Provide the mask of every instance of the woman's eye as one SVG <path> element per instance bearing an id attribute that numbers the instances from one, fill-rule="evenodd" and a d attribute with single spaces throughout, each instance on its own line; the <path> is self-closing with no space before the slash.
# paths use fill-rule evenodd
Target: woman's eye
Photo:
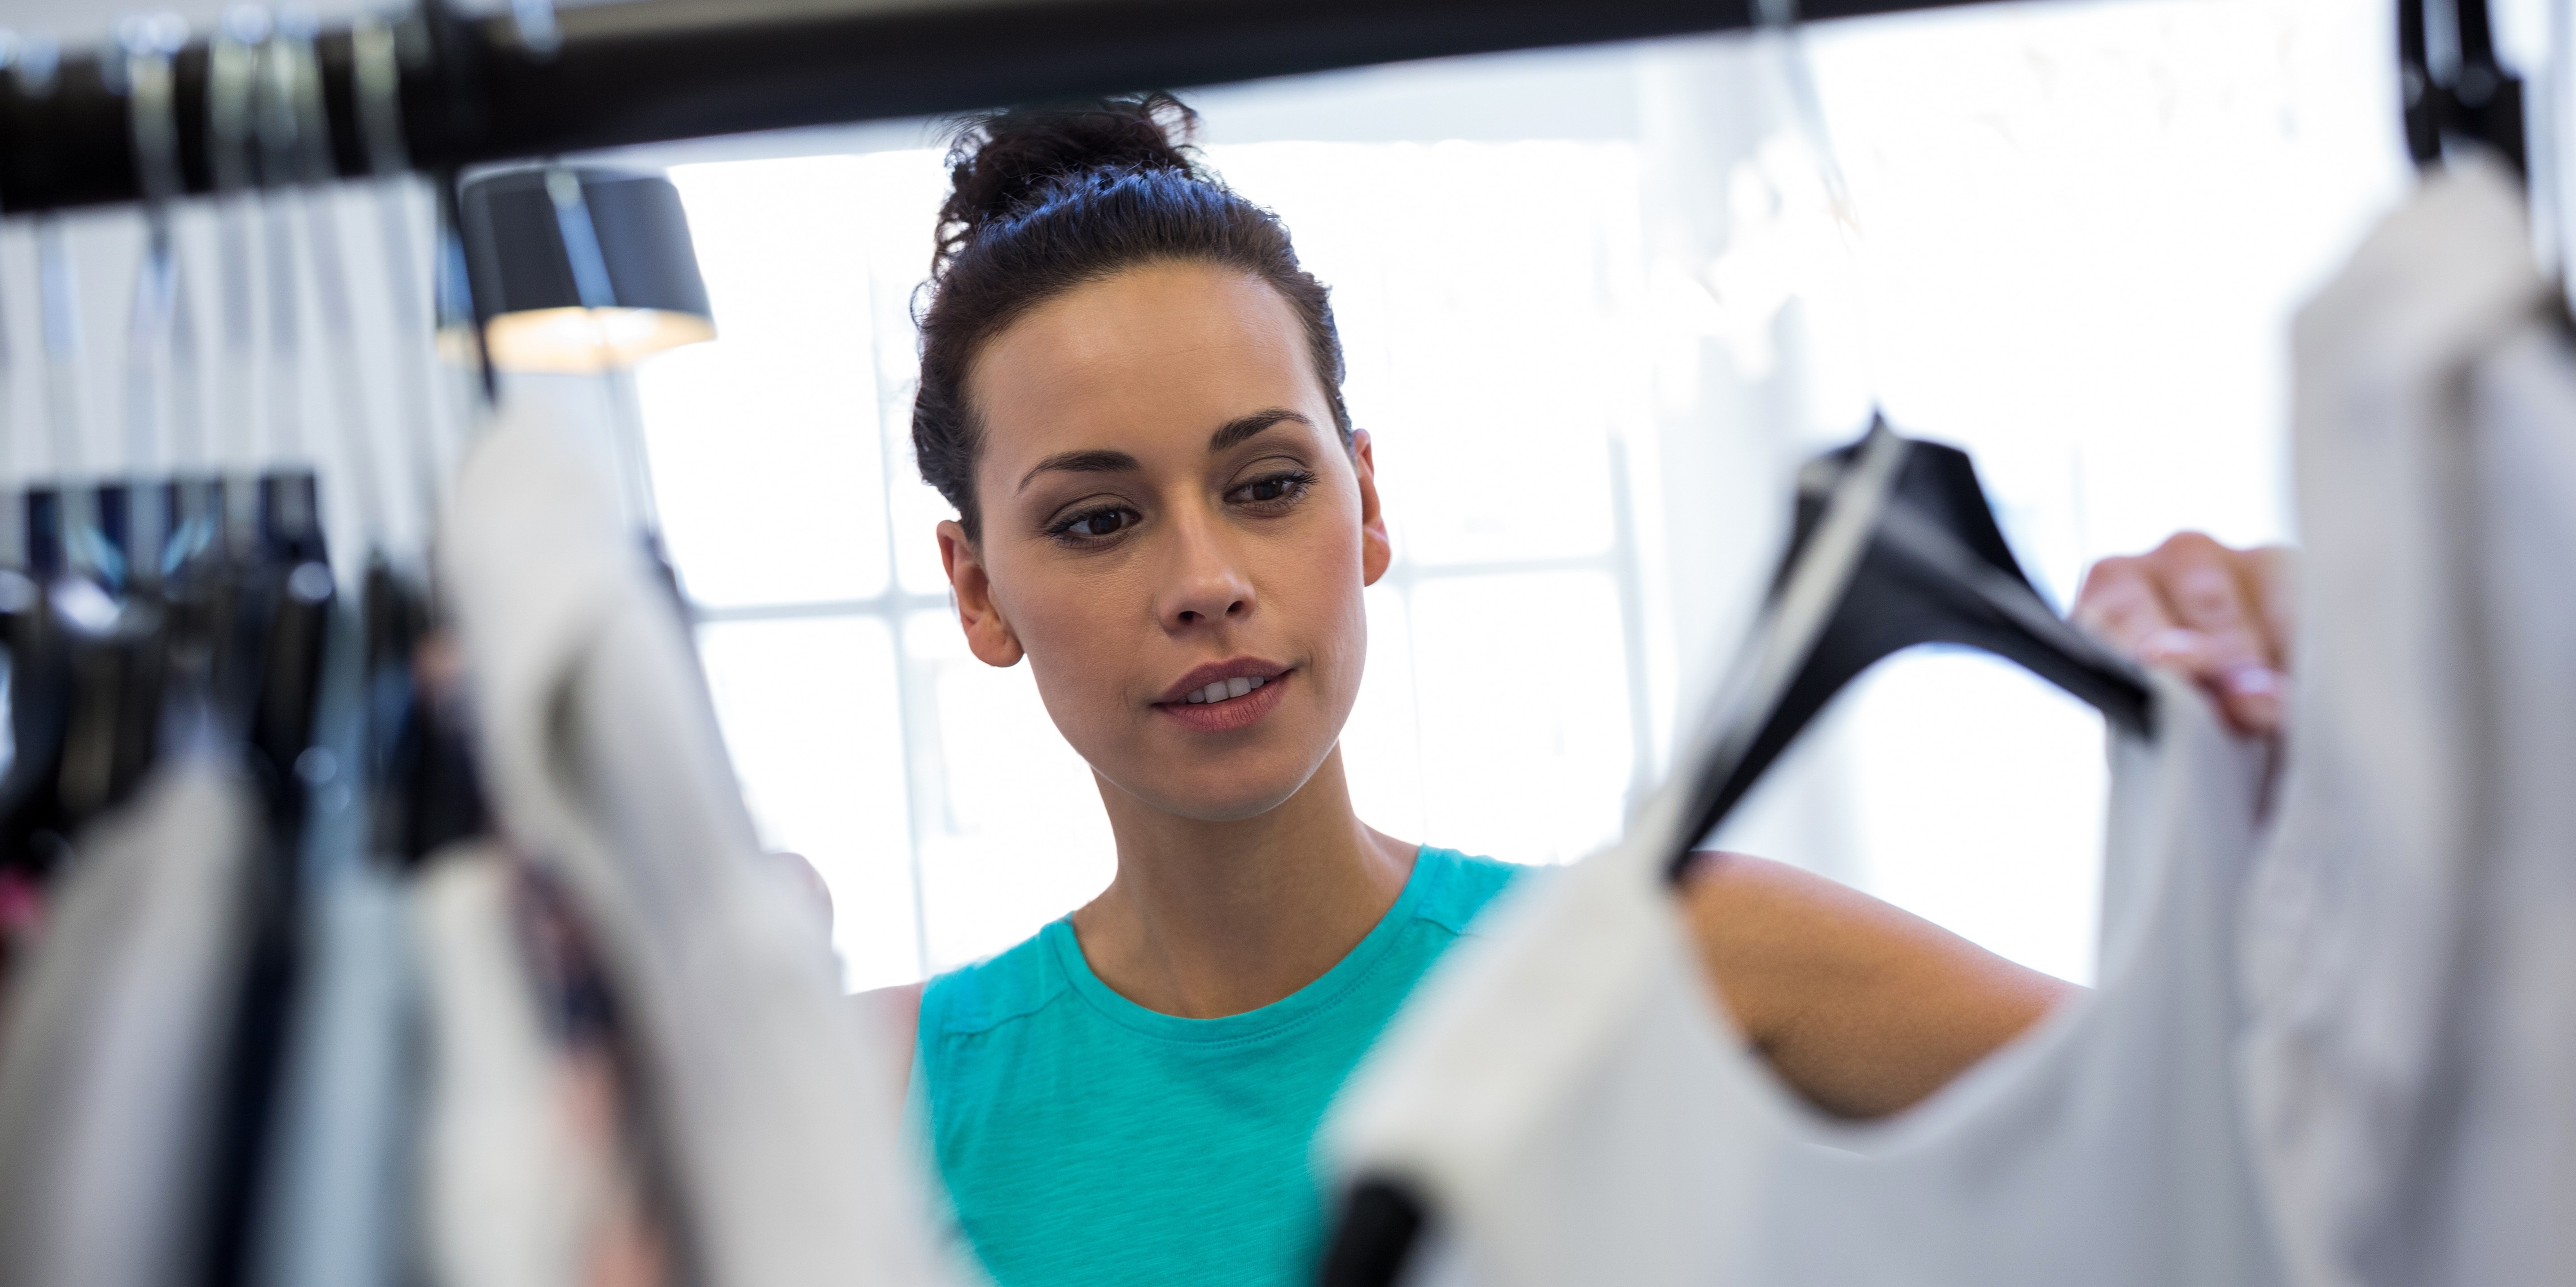
<path id="1" fill-rule="evenodd" d="M 1085 538 L 1109 537 L 1131 525 L 1136 517 L 1132 511 L 1121 509 L 1105 509 L 1074 516 L 1058 529 L 1063 534 Z"/>
<path id="2" fill-rule="evenodd" d="M 1295 499 L 1314 480 L 1311 474 L 1293 471 L 1257 479 L 1236 488 L 1235 495 L 1242 500 L 1254 504 L 1268 504 Z"/>

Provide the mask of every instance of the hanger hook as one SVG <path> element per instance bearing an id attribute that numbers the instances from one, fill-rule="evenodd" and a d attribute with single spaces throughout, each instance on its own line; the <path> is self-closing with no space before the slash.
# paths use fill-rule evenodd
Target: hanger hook
<path id="1" fill-rule="evenodd" d="M 298 106 L 299 70 L 294 53 L 296 41 L 290 30 L 291 14 L 281 11 L 271 15 L 267 35 L 259 47 L 253 99 L 253 135 L 257 143 L 257 177 L 261 188 L 278 188 L 297 183 L 305 177 Z"/>
<path id="2" fill-rule="evenodd" d="M 257 360 L 251 231 L 242 197 L 254 190 L 257 177 L 251 153 L 259 48 L 268 39 L 270 23 L 266 10 L 249 3 L 225 8 L 209 41 L 205 105 L 205 143 L 217 206 L 222 344 L 226 360 L 219 364 L 219 440 L 205 462 L 214 487 L 222 547 L 236 557 L 253 548 L 257 523 L 256 482 L 236 475 L 253 459 L 257 435 L 253 426 Z"/>
<path id="3" fill-rule="evenodd" d="M 552 0 L 512 0 L 513 29 L 522 48 L 537 61 L 549 61 L 561 50 L 562 36 Z"/>
<path id="4" fill-rule="evenodd" d="M 351 26 L 352 83 L 369 172 L 383 185 L 410 171 L 401 100 L 401 32 L 385 14 L 369 10 Z M 435 323 L 418 294 L 409 222 L 400 191 L 388 185 L 378 193 L 389 294 L 402 322 L 404 339 L 420 341 L 420 352 L 401 355 L 402 373 L 407 380 L 419 374 L 413 361 L 432 350 Z M 438 457 L 433 410 L 427 388 L 411 387 L 403 399 L 413 486 L 424 525 L 436 512 L 438 487 Z"/>
<path id="5" fill-rule="evenodd" d="M 2409 153 L 2420 171 L 2441 162 L 2445 135 L 2456 135 L 2482 143 L 2504 158 L 2519 173 L 2529 172 L 2522 80 L 2508 73 L 2496 57 L 2487 0 L 2450 0 L 2452 58 L 2447 80 L 2437 74 L 2429 28 L 2430 0 L 2398 0 L 2396 33 L 2404 132 Z"/>
<path id="6" fill-rule="evenodd" d="M 50 97 L 56 86 L 56 77 L 60 64 L 60 46 L 56 38 L 42 31 L 19 34 L 14 43 L 8 67 L 19 82 L 21 93 L 28 98 Z"/>
<path id="7" fill-rule="evenodd" d="M 331 148 L 330 120 L 322 94 L 321 74 L 316 46 L 319 24 L 312 12 L 299 7 L 280 10 L 275 40 L 279 53 L 279 94 L 283 115 L 292 121 L 295 163 L 290 171 L 299 183 L 311 185 L 327 184 L 338 178 Z"/>
<path id="8" fill-rule="evenodd" d="M 78 341 L 71 259 L 62 239 L 58 214 L 38 213 L 35 223 L 38 263 L 38 315 L 47 371 L 46 402 L 57 458 L 52 464 L 67 495 L 79 448 L 76 353 Z M 59 46 L 51 36 L 31 34 L 22 39 L 11 69 L 25 97 L 50 97 L 58 84 Z"/>
<path id="9" fill-rule="evenodd" d="M 312 465 L 304 430 L 302 291 L 296 233 L 282 192 L 263 202 L 262 217 L 267 244 L 263 256 L 268 278 L 267 313 L 270 350 L 265 368 L 272 389 L 264 410 L 274 436 L 267 446 L 277 472 L 262 481 L 259 519 L 264 539 L 288 532 L 295 541 L 308 532 L 311 515 L 300 501 L 296 473 Z M 256 148 L 258 189 L 267 194 L 301 182 L 305 167 L 298 110 L 300 72 L 292 16 L 281 13 L 270 17 L 265 38 L 258 47 L 250 116 Z"/>
<path id="10" fill-rule="evenodd" d="M 283 10 L 274 42 L 278 55 L 277 83 L 299 161 L 295 175 L 305 187 L 301 204 L 305 222 L 304 248 L 313 268 L 323 342 L 339 350 L 325 371 L 337 401 L 336 414 L 345 455 L 340 463 L 360 508 L 359 517 L 371 551 L 382 551 L 386 510 L 376 458 L 376 446 L 361 385 L 354 334 L 356 322 L 336 216 L 323 187 L 337 178 L 315 39 L 318 26 L 309 10 Z"/>
<path id="11" fill-rule="evenodd" d="M 167 532 L 157 476 L 161 471 L 158 433 L 163 380 L 177 321 L 179 271 L 171 230 L 170 203 L 185 190 L 178 157 L 178 130 L 174 97 L 173 56 L 186 40 L 186 23 L 174 14 L 129 16 L 118 23 L 131 138 L 147 227 L 147 240 L 133 300 L 127 340 L 128 558 L 135 576 L 148 581 L 160 572 Z"/>
<path id="12" fill-rule="evenodd" d="M 186 22 L 176 14 L 131 15 L 118 23 L 117 37 L 125 55 L 123 65 L 129 100 L 129 122 L 139 185 L 148 211 L 156 218 L 166 217 L 166 205 L 185 190 L 178 157 L 178 133 L 174 97 L 173 57 L 186 40 Z"/>
<path id="13" fill-rule="evenodd" d="M 371 175 L 389 179 L 410 169 L 400 101 L 400 61 L 396 28 L 382 14 L 371 11 L 358 16 L 350 30 L 353 87 L 361 132 Z"/>
<path id="14" fill-rule="evenodd" d="M 481 407 L 488 411 L 498 406 L 500 389 L 485 326 L 474 305 L 472 283 L 466 266 L 461 195 L 462 172 L 459 162 L 437 162 L 430 175 L 434 194 L 434 309 L 440 329 L 458 327 L 469 336 Z M 465 102 L 465 96 L 452 90 L 465 44 L 460 31 L 463 25 L 446 0 L 414 0 L 405 26 L 421 31 L 433 77 L 448 90 L 441 96 L 450 103 Z M 436 123 L 451 143 L 458 124 L 452 109 Z"/>
<path id="15" fill-rule="evenodd" d="M 269 38 L 269 23 L 265 11 L 252 5 L 235 5 L 226 11 L 209 46 L 207 101 L 208 155 L 217 193 L 229 195 L 251 186 L 254 178 L 250 157 L 253 103 L 259 47 Z"/>

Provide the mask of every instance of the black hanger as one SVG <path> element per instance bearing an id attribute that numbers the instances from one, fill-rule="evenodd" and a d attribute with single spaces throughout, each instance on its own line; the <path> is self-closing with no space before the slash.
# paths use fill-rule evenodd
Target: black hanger
<path id="1" fill-rule="evenodd" d="M 437 676 L 423 677 L 420 665 L 424 650 L 437 647 L 438 628 L 426 592 L 414 581 L 383 565 L 371 571 L 366 589 L 369 725 L 368 780 L 373 792 L 372 852 L 408 869 L 451 842 L 487 832 L 490 820 L 472 750 L 463 694 Z"/>
<path id="2" fill-rule="evenodd" d="M 1671 872 L 1678 879 L 1693 847 L 1709 835 L 1831 698 L 1877 661 L 1922 643 L 1970 646 L 2011 660 L 2098 709 L 2111 723 L 2141 736 L 2153 732 L 2149 689 L 2138 670 L 2059 617 L 2031 585 L 1998 529 L 1968 454 L 1952 447 L 1898 436 L 1879 418 L 1860 441 L 1819 458 L 1802 471 L 1793 540 L 1772 587 L 1752 655 L 1745 659 L 1725 715 L 1729 723 L 1710 740 Z"/>
<path id="3" fill-rule="evenodd" d="M 2398 0 L 2398 43 L 2406 141 L 2419 169 L 2439 163 L 2445 135 L 2480 142 L 2507 159 L 2518 173 L 2528 173 L 2522 80 L 2504 71 L 2495 54 L 2487 0 L 2451 0 L 2459 63 L 2448 83 L 2435 79 L 2428 56 L 2428 0 Z"/>
<path id="4" fill-rule="evenodd" d="M 124 801 L 150 772 L 173 720 L 194 728 L 210 719 L 244 750 L 282 844 L 290 843 L 303 818 L 294 765 L 311 742 L 315 704 L 334 586 L 317 523 L 311 477 L 306 475 L 264 479 L 274 499 L 260 544 L 222 559 L 193 558 L 162 580 L 121 586 L 65 557 L 56 495 L 42 491 L 29 494 L 33 578 L 6 572 L 0 617 L 11 657 L 11 732 L 15 751 L 0 781 L 0 862 L 43 875 L 60 862 L 81 825 Z"/>
<path id="5" fill-rule="evenodd" d="M 0 780 L 0 862 L 45 878 L 71 853 L 70 840 L 85 822 L 126 799 L 152 766 L 159 742 L 167 656 L 166 615 L 158 595 L 134 584 L 128 528 L 135 491 L 122 483 L 31 488 L 19 496 L 27 569 L 6 572 L 5 619 L 10 662 L 12 760 Z"/>
<path id="6" fill-rule="evenodd" d="M 1687 772 L 1696 786 L 1666 871 L 1678 882 L 1696 848 L 1835 694 L 1876 662 L 1918 643 L 1951 643 L 1977 648 L 2016 662 L 2100 710 L 2111 723 L 2138 735 L 2152 735 L 2151 693 L 2140 672 L 2062 619 L 2032 587 L 1997 527 L 1968 455 L 1953 447 L 1898 436 L 1879 417 L 1860 441 L 1811 461 L 1802 472 L 1792 542 L 1770 590 L 1753 643 L 1720 704 L 1720 722 Z M 1429 1217 L 1422 1200 L 1406 1185 L 1386 1176 L 1362 1176 L 1347 1194 L 1321 1271 L 1324 1287 L 1385 1287 L 1396 1282 Z"/>
<path id="7" fill-rule="evenodd" d="M 89 577 L 63 572 L 42 583 L 10 571 L 0 574 L 11 662 L 12 734 L 17 750 L 0 782 L 0 862 L 45 876 L 70 853 L 70 840 L 86 822 L 128 799 L 152 769 L 162 744 L 174 668 L 172 617 L 167 600 L 150 590 L 117 596 Z"/>
<path id="8" fill-rule="evenodd" d="M 71 649 L 63 639 L 64 627 L 38 581 L 15 572 L 0 573 L 8 601 L 0 609 L 0 622 L 5 622 L 9 658 L 10 720 L 13 751 L 5 774 L 0 774 L 0 863 L 44 880 L 68 855 L 67 826 L 60 817 L 55 784 L 73 708 Z"/>

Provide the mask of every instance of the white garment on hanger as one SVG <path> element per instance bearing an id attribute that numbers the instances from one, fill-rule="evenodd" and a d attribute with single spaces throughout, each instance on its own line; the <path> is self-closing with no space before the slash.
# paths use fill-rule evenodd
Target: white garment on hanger
<path id="1" fill-rule="evenodd" d="M 2485 759 L 2493 811 L 2483 833 L 2483 888 L 2474 905 L 2465 1042 L 2471 1063 L 2441 1168 L 2452 1178 L 2443 1234 L 2434 1247 L 2440 1281 L 2489 1287 L 2576 1283 L 2576 1053 L 2576 591 L 2576 355 L 2567 331 L 2551 321 L 2531 323 L 2476 371 L 2472 385 L 2474 474 L 2480 495 L 2481 587 L 2491 693 L 2497 698 L 2494 753 Z"/>
<path id="2" fill-rule="evenodd" d="M 535 985 L 512 920 L 513 871 L 497 845 L 460 845 L 431 856 L 411 893 L 411 920 L 419 945 L 429 1033 L 419 1156 L 420 1249 L 430 1287 L 579 1287 L 586 1231 L 585 1172 L 556 1081 L 555 1063 Z"/>
<path id="3" fill-rule="evenodd" d="M 2576 809 L 2576 632 L 2567 580 L 2576 564 L 2576 389 L 2565 335 L 2537 315 L 2549 291 L 2531 261 L 2520 183 L 2497 165 L 2472 158 L 2428 180 L 2300 315 L 2295 329 L 2297 453 L 2305 555 L 2291 759 L 2278 834 L 2256 869 L 2244 923 L 2245 993 L 2252 1011 L 2242 1062 L 2256 1152 L 2296 1280 L 2306 1287 L 2437 1282 L 2499 1287 L 2576 1281 L 2576 1236 L 2565 1217 L 2576 1191 Z"/>
<path id="4" fill-rule="evenodd" d="M 2099 991 L 2075 1001 L 1917 1108 L 1880 1124 L 1830 1122 L 1792 1097 L 1723 1022 L 1662 871 L 1682 793 L 1668 787 L 1626 843 L 1518 896 L 1486 938 L 1445 962 L 1335 1107 L 1324 1144 L 1330 1174 L 1392 1176 L 1426 1199 L 1437 1238 L 1410 1281 L 1512 1287 L 1573 1282 L 1887 1285 L 2261 1285 L 2278 1277 L 2240 1142 L 2230 1059 L 2235 1013 L 2228 951 L 2242 872 L 2252 852 L 2263 755 L 2223 733 L 2197 693 L 2159 677 L 2154 742 L 2115 739 Z"/>
<path id="5" fill-rule="evenodd" d="M 785 875 L 760 852 L 676 607 L 647 566 L 640 537 L 619 518 L 614 463 L 532 387 L 514 397 L 465 462 L 444 527 L 441 562 L 468 659 L 484 778 L 498 821 L 515 845 L 562 872 L 600 946 L 646 1066 L 645 1080 L 703 1277 L 733 1287 L 939 1282 L 924 1203 L 902 1153 L 886 1059 L 867 1049 L 872 1035 L 848 1021 L 829 945 Z"/>
<path id="6" fill-rule="evenodd" d="M 253 802 L 239 774 L 213 757 L 181 753 L 157 769 L 129 804 L 85 830 L 56 894 L 43 935 L 11 988 L 0 1046 L 0 1282 L 13 1287 L 178 1287 L 199 1278 L 206 1176 L 225 1084 L 224 1065 L 241 991 L 248 867 L 257 833 Z"/>

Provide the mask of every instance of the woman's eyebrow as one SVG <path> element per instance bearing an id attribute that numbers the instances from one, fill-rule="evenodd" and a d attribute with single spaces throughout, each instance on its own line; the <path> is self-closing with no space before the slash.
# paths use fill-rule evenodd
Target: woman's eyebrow
<path id="1" fill-rule="evenodd" d="M 1208 451 L 1212 454 L 1224 451 L 1279 423 L 1294 422 L 1312 428 L 1312 422 L 1302 415 L 1288 409 L 1272 407 L 1230 420 L 1216 430 L 1209 441 Z"/>
<path id="2" fill-rule="evenodd" d="M 1127 452 L 1105 449 L 1087 449 L 1060 453 L 1043 459 L 1024 476 L 1015 491 L 1023 491 L 1039 474 L 1055 471 L 1083 473 L 1113 473 L 1138 471 L 1142 467 L 1137 458 Z"/>
<path id="3" fill-rule="evenodd" d="M 1129 453 L 1111 449 L 1083 449 L 1059 453 L 1041 460 L 1025 475 L 1015 490 L 1022 491 L 1043 472 L 1105 473 L 1134 472 L 1143 468 L 1138 459 Z M 1223 452 L 1280 423 L 1291 422 L 1312 427 L 1312 422 L 1302 414 L 1283 408 L 1273 407 L 1238 417 L 1220 426 L 1210 438 L 1209 453 Z"/>

